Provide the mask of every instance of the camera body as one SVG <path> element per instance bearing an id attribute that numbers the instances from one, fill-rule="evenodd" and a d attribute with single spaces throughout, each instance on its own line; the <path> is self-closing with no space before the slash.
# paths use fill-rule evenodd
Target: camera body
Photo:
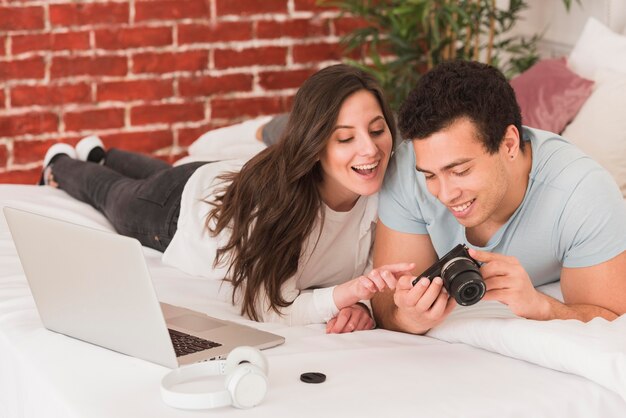
<path id="1" fill-rule="evenodd" d="M 479 269 L 481 265 L 468 254 L 468 247 L 463 244 L 459 244 L 420 275 L 415 278 L 412 282 L 414 286 L 423 276 L 432 281 L 436 277 L 441 277 L 445 288 L 448 292 L 460 305 L 467 306 L 477 303 L 484 295 L 486 291 L 486 287 Z"/>

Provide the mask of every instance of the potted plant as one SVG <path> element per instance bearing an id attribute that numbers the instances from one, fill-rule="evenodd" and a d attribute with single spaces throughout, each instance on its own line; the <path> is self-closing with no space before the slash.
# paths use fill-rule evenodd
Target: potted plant
<path id="1" fill-rule="evenodd" d="M 371 71 L 380 81 L 395 108 L 403 100 L 422 73 L 443 61 L 453 59 L 477 60 L 494 65 L 509 77 L 524 71 L 538 60 L 536 45 L 541 36 L 537 35 L 528 38 L 510 35 L 509 32 L 520 18 L 521 12 L 528 7 L 526 0 L 509 0 L 508 7 L 503 7 L 494 0 L 321 0 L 324 4 L 337 6 L 342 12 L 361 19 L 364 25 L 344 36 L 342 40 L 348 52 L 359 51 L 360 59 L 349 61 L 353 64 Z M 562 0 L 567 9 L 571 7 L 571 0 Z"/>

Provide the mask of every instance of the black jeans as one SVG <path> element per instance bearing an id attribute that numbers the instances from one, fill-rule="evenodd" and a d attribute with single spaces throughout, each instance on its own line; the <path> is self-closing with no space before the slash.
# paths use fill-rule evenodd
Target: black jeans
<path id="1" fill-rule="evenodd" d="M 142 245 L 164 252 L 176 232 L 182 192 L 187 181 L 197 168 L 207 162 L 195 162 L 174 167 L 163 161 L 139 154 L 115 149 L 107 151 L 104 165 L 76 160 L 62 156 L 54 161 L 52 168 L 53 177 L 61 189 L 65 191 L 74 198 L 89 204 L 104 214 L 114 227 L 118 233 L 138 239 Z"/>

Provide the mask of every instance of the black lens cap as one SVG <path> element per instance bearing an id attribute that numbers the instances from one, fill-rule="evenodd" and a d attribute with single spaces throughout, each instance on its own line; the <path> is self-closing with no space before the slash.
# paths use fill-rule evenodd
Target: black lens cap
<path id="1" fill-rule="evenodd" d="M 318 372 L 308 372 L 300 375 L 300 380 L 303 382 L 312 384 L 316 384 L 323 383 L 326 379 L 326 375 L 322 373 Z"/>

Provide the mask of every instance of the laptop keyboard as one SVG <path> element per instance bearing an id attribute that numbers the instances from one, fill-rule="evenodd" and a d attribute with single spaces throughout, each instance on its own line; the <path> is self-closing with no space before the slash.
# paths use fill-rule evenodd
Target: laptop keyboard
<path id="1" fill-rule="evenodd" d="M 168 329 L 175 351 L 177 357 L 182 356 L 212 348 L 221 346 L 221 344 L 184 333 L 170 329 Z"/>

